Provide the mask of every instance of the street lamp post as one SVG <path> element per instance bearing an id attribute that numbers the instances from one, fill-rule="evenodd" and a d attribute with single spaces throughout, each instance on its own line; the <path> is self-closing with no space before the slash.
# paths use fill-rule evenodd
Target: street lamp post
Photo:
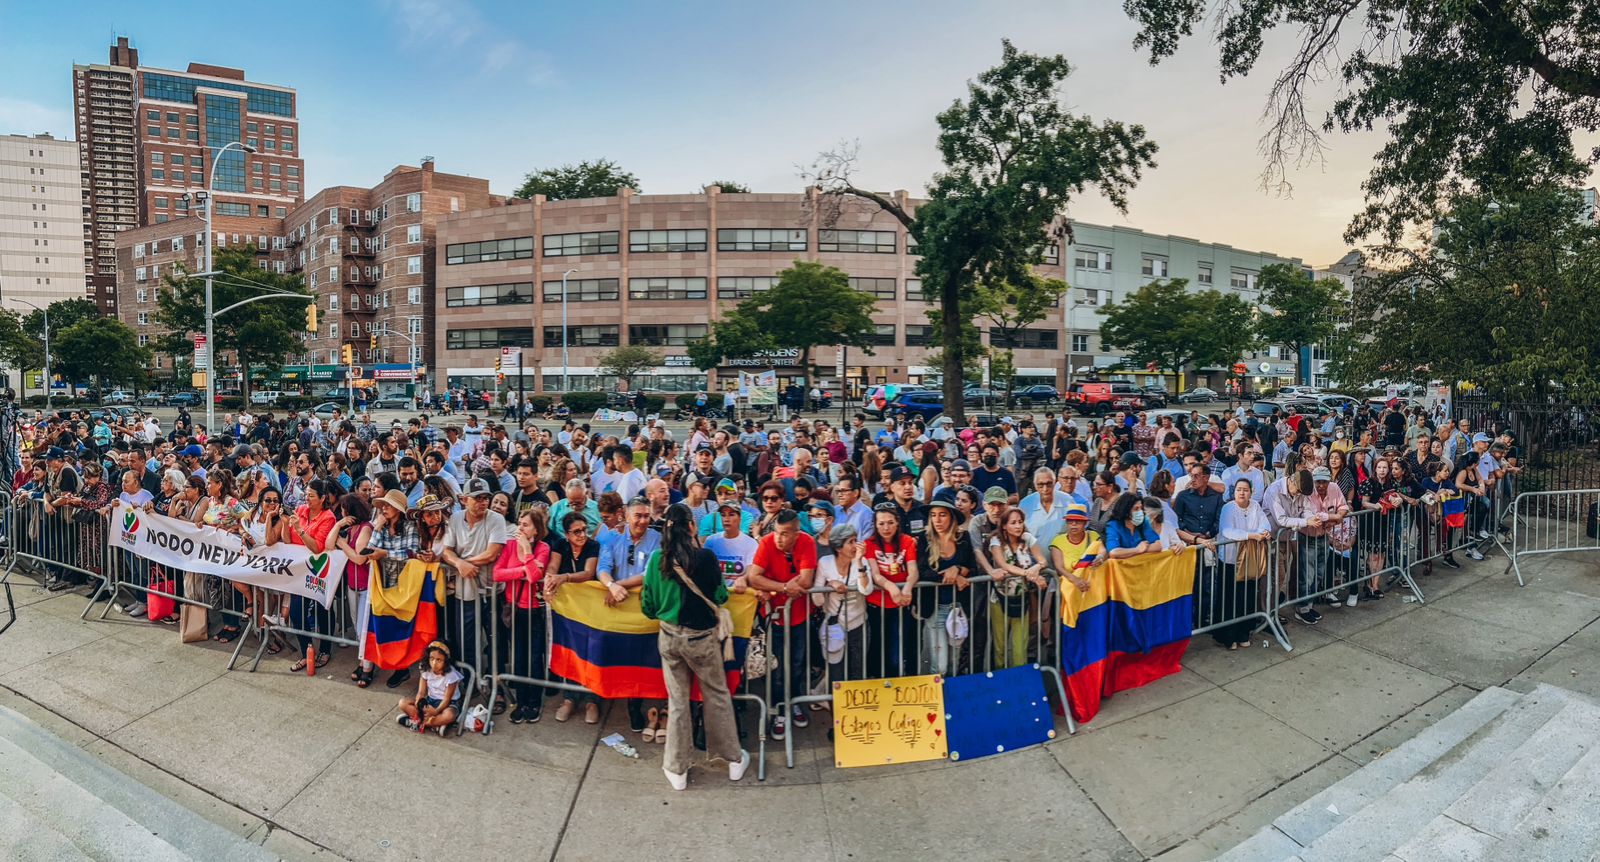
<path id="1" fill-rule="evenodd" d="M 43 338 L 44 355 L 43 359 L 44 373 L 44 385 L 46 397 L 46 409 L 50 410 L 53 406 L 53 398 L 52 379 L 50 371 L 50 327 L 48 317 L 48 307 L 43 308 L 21 299 L 15 299 L 15 301 L 42 312 L 44 325 Z M 23 388 L 25 392 L 25 381 Z"/>
<path id="2" fill-rule="evenodd" d="M 214 410 L 215 406 L 215 374 L 213 324 L 213 247 L 212 218 L 214 206 L 214 190 L 216 169 L 224 152 L 236 147 L 246 153 L 255 153 L 256 149 L 238 141 L 232 141 L 217 149 L 213 154 L 204 198 L 197 194 L 196 198 L 205 205 L 205 312 L 206 338 L 205 349 L 206 367 L 205 374 L 206 434 L 215 434 Z"/>
<path id="3" fill-rule="evenodd" d="M 568 345 L 569 338 L 567 313 L 568 309 L 568 302 L 567 297 L 569 276 L 578 270 L 570 269 L 562 274 L 562 394 L 564 398 L 569 388 L 569 368 Z M 519 361 L 519 384 L 522 376 L 521 364 Z"/>

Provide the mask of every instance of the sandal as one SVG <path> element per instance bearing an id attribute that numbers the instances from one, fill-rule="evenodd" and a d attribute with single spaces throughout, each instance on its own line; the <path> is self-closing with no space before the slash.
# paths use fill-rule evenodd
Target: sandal
<path id="1" fill-rule="evenodd" d="M 275 638 L 270 640 L 266 650 L 268 654 L 275 655 L 280 654 L 285 648 L 284 644 L 279 640 Z"/>
<path id="2" fill-rule="evenodd" d="M 658 744 L 666 744 L 668 733 L 667 729 L 668 719 L 668 710 L 662 708 L 657 726 L 655 742 Z"/>
<path id="3" fill-rule="evenodd" d="M 356 686 L 360 688 L 365 688 L 369 686 L 373 678 L 373 670 L 357 670 Z"/>
<path id="4" fill-rule="evenodd" d="M 641 733 L 643 741 L 648 742 L 654 742 L 657 736 L 656 725 L 659 715 L 659 710 L 654 707 L 647 710 L 645 726 Z"/>
<path id="5" fill-rule="evenodd" d="M 214 638 L 217 642 L 230 643 L 237 638 L 243 633 L 240 629 L 229 626 L 224 626 Z"/>
<path id="6" fill-rule="evenodd" d="M 324 652 L 318 654 L 315 663 L 315 668 L 320 669 L 327 665 L 331 659 L 331 654 Z"/>
<path id="7" fill-rule="evenodd" d="M 307 663 L 305 659 L 301 658 L 292 665 L 290 669 L 290 673 L 300 673 L 305 670 Z"/>
<path id="8" fill-rule="evenodd" d="M 492 710 L 492 715 L 500 715 L 504 714 L 507 708 L 507 701 L 503 695 L 497 695 Z"/>

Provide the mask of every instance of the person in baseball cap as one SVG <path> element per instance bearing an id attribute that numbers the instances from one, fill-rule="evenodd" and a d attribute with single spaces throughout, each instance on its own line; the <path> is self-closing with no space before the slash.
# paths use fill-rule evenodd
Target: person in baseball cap
<path id="1" fill-rule="evenodd" d="M 463 492 L 463 497 L 471 498 L 485 496 L 493 496 L 494 492 L 487 481 L 480 476 L 475 476 L 467 482 Z"/>
<path id="2" fill-rule="evenodd" d="M 913 479 L 914 477 L 910 470 L 904 466 L 897 463 L 888 470 L 887 479 L 888 484 L 892 484 L 899 481 Z"/>

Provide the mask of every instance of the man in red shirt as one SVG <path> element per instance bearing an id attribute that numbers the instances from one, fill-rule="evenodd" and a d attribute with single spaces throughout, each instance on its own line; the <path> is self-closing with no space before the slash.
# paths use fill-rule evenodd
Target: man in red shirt
<path id="1" fill-rule="evenodd" d="M 809 617 L 811 608 L 807 593 L 811 587 L 817 566 L 817 547 L 812 537 L 801 532 L 798 513 L 785 508 L 776 515 L 774 531 L 761 539 L 751 564 L 742 578 L 735 582 L 735 590 L 754 589 L 775 594 L 769 603 L 772 618 L 770 622 L 771 649 L 779 664 L 772 678 L 774 703 L 782 702 L 789 695 L 805 695 L 808 685 L 808 651 L 815 642 L 810 633 Z M 781 712 L 773 721 L 772 738 L 784 740 L 787 721 Z M 790 714 L 796 727 L 805 727 L 809 721 L 802 708 L 794 707 Z"/>

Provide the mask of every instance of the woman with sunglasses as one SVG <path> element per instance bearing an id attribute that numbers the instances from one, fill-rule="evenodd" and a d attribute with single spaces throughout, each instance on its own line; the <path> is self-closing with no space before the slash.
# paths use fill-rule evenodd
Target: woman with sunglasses
<path id="1" fill-rule="evenodd" d="M 546 599 L 564 584 L 595 580 L 598 565 L 599 543 L 590 536 L 588 521 L 582 512 L 569 512 L 561 520 L 561 536 L 549 538 L 550 553 L 544 579 Z M 555 717 L 558 722 L 565 722 L 571 718 L 579 703 L 584 704 L 584 721 L 589 724 L 596 724 L 599 720 L 598 698 L 591 691 L 566 697 L 558 708 Z"/>

